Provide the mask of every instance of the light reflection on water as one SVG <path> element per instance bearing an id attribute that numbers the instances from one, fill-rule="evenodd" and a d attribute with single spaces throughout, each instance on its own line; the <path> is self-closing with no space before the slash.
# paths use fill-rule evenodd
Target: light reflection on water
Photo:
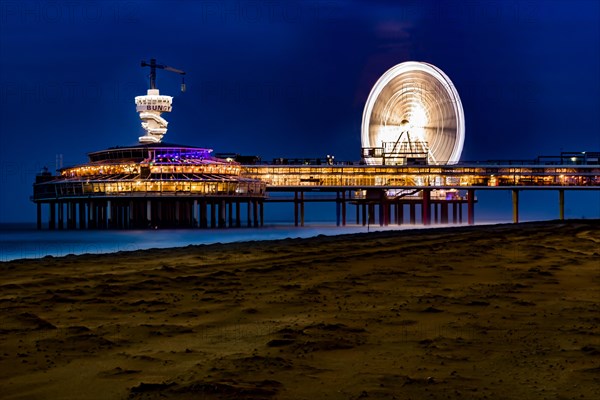
<path id="1" fill-rule="evenodd" d="M 273 202 L 269 207 L 269 213 L 265 221 L 282 221 L 277 224 L 270 224 L 262 228 L 165 230 L 83 231 L 37 231 L 34 224 L 0 224 L 0 261 L 6 261 L 22 258 L 40 258 L 48 255 L 57 256 L 90 253 L 96 254 L 157 248 L 179 247 L 194 244 L 228 243 L 232 242 L 256 240 L 269 240 L 291 238 L 305 238 L 320 235 L 333 235 L 359 233 L 378 230 L 412 229 L 424 227 L 418 224 L 420 217 L 417 211 L 417 225 L 390 226 L 382 228 L 378 225 L 364 226 L 355 224 L 354 210 L 348 210 L 348 227 L 336 227 L 334 222 L 327 218 L 335 215 L 335 205 L 319 205 L 312 203 L 306 203 L 306 215 L 316 219 L 308 220 L 305 227 L 294 227 L 292 222 L 288 219 L 292 209 Z M 477 192 L 478 201 L 475 207 L 475 220 L 477 224 L 511 223 L 512 219 L 512 200 L 510 191 L 492 192 L 482 190 Z M 557 219 L 558 215 L 558 196 L 556 191 L 521 191 L 519 213 L 521 222 Z M 600 191 L 565 192 L 565 218 L 600 218 Z M 466 207 L 464 207 L 463 222 L 466 222 Z M 431 228 L 440 226 L 432 224 Z M 323 222 L 317 222 L 321 217 Z"/>
<path id="2" fill-rule="evenodd" d="M 419 225 L 407 225 L 382 227 L 378 225 L 362 226 L 352 225 L 340 227 L 330 224 L 310 224 L 304 227 L 295 227 L 288 224 L 268 226 L 261 228 L 161 230 L 138 230 L 106 231 L 92 230 L 86 231 L 66 230 L 58 231 L 39 230 L 29 227 L 3 227 L 0 231 L 0 262 L 23 258 L 39 258 L 47 256 L 64 256 L 70 254 L 82 254 L 89 253 L 96 254 L 157 248 L 181 247 L 189 245 L 238 242 L 242 241 L 271 240 L 290 238 L 306 238 L 321 235 L 337 235 L 391 230 L 435 228 L 450 225 L 437 225 L 426 227 Z M 500 223 L 487 221 L 487 223 Z"/>

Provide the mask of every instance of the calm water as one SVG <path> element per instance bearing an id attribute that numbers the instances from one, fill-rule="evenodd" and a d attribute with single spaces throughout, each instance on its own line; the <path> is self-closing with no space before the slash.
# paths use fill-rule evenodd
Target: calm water
<path id="1" fill-rule="evenodd" d="M 366 227 L 353 225 L 344 227 L 337 227 L 333 224 L 313 224 L 303 227 L 296 227 L 288 225 L 268 226 L 257 229 L 253 228 L 201 230 L 139 230 L 117 231 L 58 231 L 37 230 L 31 225 L 0 225 L 0 262 L 23 258 L 40 258 L 48 255 L 59 256 L 74 254 L 94 253 L 95 254 L 156 248 L 178 247 L 193 244 L 229 243 L 241 241 L 268 240 L 290 238 L 305 238 L 320 235 L 334 235 L 371 232 L 385 230 L 412 229 L 424 227 L 407 225 L 384 227 L 374 226 Z"/>
<path id="2" fill-rule="evenodd" d="M 330 218 L 335 216 L 335 205 L 319 206 L 313 204 L 306 204 L 307 223 L 305 227 L 294 227 L 292 222 L 288 218 L 293 215 L 291 206 L 285 207 L 273 202 L 266 210 L 266 221 L 284 221 L 257 229 L 253 228 L 206 230 L 154 230 L 122 231 L 36 231 L 34 224 L 0 224 L 0 262 L 22 258 L 40 258 L 48 255 L 61 256 L 69 254 L 100 253 L 186 246 L 192 244 L 227 243 L 241 241 L 313 237 L 321 234 L 328 235 L 348 234 L 379 230 L 408 229 L 423 228 L 419 225 L 406 225 L 381 228 L 377 225 L 368 227 L 354 225 L 354 210 L 351 206 L 348 211 L 348 227 L 336 227 L 334 221 L 315 222 L 308 218 Z M 512 219 L 511 196 L 509 191 L 497 193 L 479 191 L 475 217 L 477 224 L 510 223 Z M 525 192 L 521 194 L 520 221 L 555 220 L 558 216 L 557 194 L 553 191 Z M 565 210 L 566 218 L 600 218 L 600 191 L 592 192 L 566 192 Z"/>

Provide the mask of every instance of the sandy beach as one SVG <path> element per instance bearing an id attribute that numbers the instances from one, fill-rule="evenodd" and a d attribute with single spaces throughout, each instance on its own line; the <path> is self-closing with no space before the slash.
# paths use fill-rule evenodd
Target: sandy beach
<path id="1" fill-rule="evenodd" d="M 0 397 L 10 399 L 452 399 L 600 399 L 600 221 L 589 220 L 371 233 L 329 237 L 193 246 L 181 248 L 24 260 L 0 263 Z"/>

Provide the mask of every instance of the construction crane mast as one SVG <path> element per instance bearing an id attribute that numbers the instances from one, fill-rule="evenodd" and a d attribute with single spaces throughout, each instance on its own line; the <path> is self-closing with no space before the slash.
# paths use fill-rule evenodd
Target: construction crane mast
<path id="1" fill-rule="evenodd" d="M 183 79 L 185 72 L 162 64 L 157 64 L 155 59 L 150 59 L 149 63 L 142 61 L 141 67 L 150 67 L 150 89 L 147 90 L 147 94 L 143 96 L 135 96 L 136 110 L 139 114 L 141 121 L 141 125 L 146 134 L 138 138 L 140 143 L 144 144 L 149 143 L 160 143 L 167 130 L 168 121 L 160 114 L 171 112 L 172 108 L 173 96 L 161 95 L 156 85 L 156 70 L 161 69 L 177 73 L 182 76 L 181 91 L 185 92 L 185 83 Z"/>
<path id="2" fill-rule="evenodd" d="M 186 73 L 180 70 L 169 66 L 156 63 L 156 59 L 151 58 L 149 63 L 142 61 L 141 64 L 142 68 L 147 66 L 150 67 L 150 89 L 156 89 L 156 69 L 162 69 L 168 71 L 174 72 L 182 76 L 181 91 L 185 92 L 186 88 L 185 84 L 184 77 Z"/>

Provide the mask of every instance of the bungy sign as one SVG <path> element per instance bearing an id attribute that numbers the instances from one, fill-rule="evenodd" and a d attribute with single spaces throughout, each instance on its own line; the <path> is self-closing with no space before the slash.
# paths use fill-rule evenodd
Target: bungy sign
<path id="1" fill-rule="evenodd" d="M 136 109 L 142 121 L 141 126 L 147 133 L 138 139 L 140 143 L 160 143 L 167 130 L 168 122 L 160 114 L 164 112 L 171 112 L 172 108 L 172 97 L 161 95 L 158 89 L 149 89 L 146 96 L 136 96 L 135 101 L 136 105 Z"/>

